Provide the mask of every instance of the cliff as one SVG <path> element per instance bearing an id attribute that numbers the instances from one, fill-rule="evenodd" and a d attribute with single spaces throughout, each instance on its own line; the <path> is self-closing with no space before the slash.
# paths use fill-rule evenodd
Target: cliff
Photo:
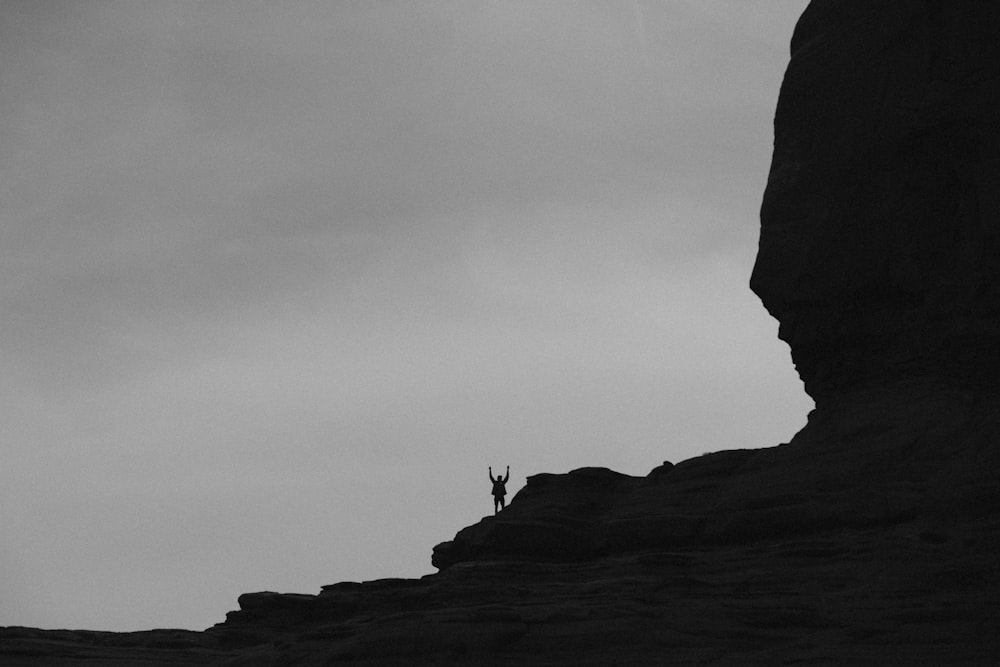
<path id="1" fill-rule="evenodd" d="M 966 0 L 944 3 L 814 0 L 798 23 L 776 113 L 774 154 L 761 214 L 760 249 L 750 285 L 781 324 L 779 337 L 788 342 L 801 377 L 820 410 L 853 390 L 904 382 L 951 389 L 996 390 L 1000 367 L 1000 198 L 997 187 L 1000 176 L 1000 45 L 1000 5 Z"/>
<path id="2" fill-rule="evenodd" d="M 1000 487 L 995 480 L 1000 469 L 1000 262 L 1000 7 L 976 0 L 950 2 L 814 0 L 795 29 L 790 62 L 777 106 L 774 157 L 762 208 L 760 246 L 750 285 L 776 319 L 816 409 L 791 442 L 767 449 L 724 451 L 657 468 L 643 478 L 587 467 L 562 475 L 536 474 L 501 514 L 464 529 L 432 550 L 438 572 L 423 579 L 336 583 L 313 595 L 262 592 L 243 595 L 225 621 L 201 633 L 164 630 L 127 634 L 0 628 L 0 658 L 9 665 L 90 664 L 374 665 L 439 662 L 475 664 L 851 663 L 989 664 L 1000 660 Z"/>

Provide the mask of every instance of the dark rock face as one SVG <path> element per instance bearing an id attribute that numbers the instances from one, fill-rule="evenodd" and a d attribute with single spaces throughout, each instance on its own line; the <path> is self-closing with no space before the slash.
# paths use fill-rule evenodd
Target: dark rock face
<path id="1" fill-rule="evenodd" d="M 716 452 L 633 477 L 598 468 L 532 476 L 507 508 L 434 547 L 432 562 L 440 571 L 417 580 L 341 582 L 314 594 L 245 593 L 224 622 L 201 633 L 164 630 L 127 634 L 0 628 L 0 661 L 5 665 L 124 664 L 172 665 L 491 664 L 995 664 L 1000 657 L 1000 483 L 1000 261 L 1000 5 L 984 0 L 814 0 L 798 25 L 776 119 L 775 156 L 763 207 L 760 251 L 751 284 L 778 321 L 816 408 L 792 442 L 767 449 Z"/>
<path id="2" fill-rule="evenodd" d="M 453 541 L 437 545 L 433 550 L 432 564 L 441 569 L 462 561 L 516 557 L 558 561 L 583 560 L 598 552 L 595 540 L 600 515 L 619 497 L 635 487 L 639 479 L 601 468 L 584 468 L 565 475 L 542 474 L 529 477 L 527 486 L 518 494 L 517 510 L 513 505 L 496 517 L 488 517 L 478 524 L 462 529 Z"/>
<path id="3" fill-rule="evenodd" d="M 860 386 L 880 385 L 905 378 L 976 389 L 997 386 L 1000 370 L 1000 45 L 1000 5 L 976 0 L 873 2 L 862 0 L 814 0 L 801 18 L 792 41 L 792 54 L 776 112 L 774 157 L 762 208 L 760 249 L 750 285 L 781 324 L 780 337 L 787 342 L 807 390 L 821 409 L 830 397 Z"/>

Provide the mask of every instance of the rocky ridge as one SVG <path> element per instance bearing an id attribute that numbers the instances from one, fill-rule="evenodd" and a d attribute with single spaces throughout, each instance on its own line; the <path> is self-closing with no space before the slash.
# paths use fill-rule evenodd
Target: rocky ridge
<path id="1" fill-rule="evenodd" d="M 659 467 L 643 478 L 587 467 L 563 475 L 535 474 L 502 513 L 465 528 L 433 549 L 432 562 L 441 571 L 419 579 L 336 583 L 313 595 L 262 592 L 243 595 L 225 621 L 201 633 L 167 630 L 125 634 L 0 628 L 0 662 L 12 665 L 100 664 L 377 665 L 410 663 L 599 665 L 684 663 L 991 664 L 1000 660 L 1000 446 L 1000 262 L 1000 85 L 1000 8 L 975 0 L 949 2 L 813 0 L 797 26 L 775 121 L 775 152 L 763 205 L 760 251 L 750 284 L 776 319 L 816 408 L 791 442 L 767 449 L 723 451 Z"/>
<path id="2" fill-rule="evenodd" d="M 841 663 L 988 664 L 1000 655 L 1000 562 L 1000 494 L 990 480 L 998 464 L 993 438 L 998 416 L 985 427 L 976 408 L 935 432 L 919 419 L 895 429 L 873 431 L 879 410 L 873 406 L 867 421 L 860 416 L 838 433 L 839 453 L 831 453 L 831 442 L 808 439 L 826 426 L 812 422 L 793 442 L 770 449 L 718 452 L 656 469 L 644 478 L 589 467 L 561 475 L 534 475 L 504 512 L 463 530 L 433 551 L 440 572 L 415 580 L 396 579 L 332 584 L 317 594 L 245 593 L 224 622 L 201 633 L 168 630 L 123 634 L 7 628 L 0 630 L 0 656 L 7 665 L 51 665 L 73 663 L 288 665 L 453 663 L 458 664 L 605 664 L 837 662 Z"/>

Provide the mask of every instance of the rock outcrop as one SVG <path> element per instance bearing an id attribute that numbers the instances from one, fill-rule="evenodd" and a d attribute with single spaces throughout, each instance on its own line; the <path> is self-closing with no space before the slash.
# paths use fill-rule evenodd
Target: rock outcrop
<path id="1" fill-rule="evenodd" d="M 312 595 L 265 592 L 242 595 L 224 622 L 201 633 L 163 630 L 125 634 L 0 628 L 0 659 L 5 665 L 88 664 L 374 665 L 427 663 L 588 665 L 689 663 L 992 664 L 1000 660 L 1000 446 L 1000 39 L 1000 6 L 979 0 L 921 1 L 813 0 L 797 26 L 775 121 L 775 154 L 764 200 L 759 257 L 750 283 L 779 324 L 816 408 L 792 442 L 767 449 L 723 451 L 657 468 L 642 478 L 596 468 L 532 476 L 508 507 L 433 548 L 432 562 L 440 571 L 420 579 L 341 582 Z"/>
<path id="2" fill-rule="evenodd" d="M 798 22 L 776 112 L 774 156 L 762 207 L 760 247 L 750 285 L 780 323 L 780 337 L 789 343 L 798 371 L 818 408 L 857 387 L 884 387 L 901 379 L 972 389 L 996 389 L 1000 380 L 1000 61 L 1000 5 L 975 0 L 871 2 L 863 0 L 814 0 Z"/>
<path id="3" fill-rule="evenodd" d="M 933 507 L 932 488 L 948 479 L 926 474 L 936 463 L 917 446 L 896 474 L 886 475 L 900 454 L 886 447 L 876 456 L 863 429 L 855 434 L 853 454 L 820 473 L 798 477 L 810 468 L 791 444 L 771 449 L 722 452 L 659 468 L 643 479 L 597 469 L 534 477 L 503 513 L 459 533 L 441 572 L 415 580 L 397 579 L 332 584 L 316 595 L 263 592 L 242 595 L 224 622 L 201 633 L 167 630 L 128 634 L 0 628 L 0 660 L 6 665 L 139 664 L 304 665 L 478 664 L 777 664 L 786 662 L 856 664 L 992 664 L 1000 654 L 1000 621 L 996 604 L 1000 590 L 1000 511 L 993 505 Z M 857 469 L 850 460 L 873 466 Z"/>

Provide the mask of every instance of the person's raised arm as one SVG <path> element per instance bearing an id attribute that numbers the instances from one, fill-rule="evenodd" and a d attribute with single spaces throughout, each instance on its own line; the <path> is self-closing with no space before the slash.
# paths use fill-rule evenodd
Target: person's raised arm
<path id="1" fill-rule="evenodd" d="M 489 477 L 491 482 L 495 482 L 495 480 L 492 474 L 492 470 L 491 465 L 489 468 L 488 466 L 489 473 Z"/>
<path id="2" fill-rule="evenodd" d="M 509 479 L 510 469 L 509 464 L 507 467 L 506 474 L 503 480 L 504 484 L 505 483 L 510 480 Z"/>

